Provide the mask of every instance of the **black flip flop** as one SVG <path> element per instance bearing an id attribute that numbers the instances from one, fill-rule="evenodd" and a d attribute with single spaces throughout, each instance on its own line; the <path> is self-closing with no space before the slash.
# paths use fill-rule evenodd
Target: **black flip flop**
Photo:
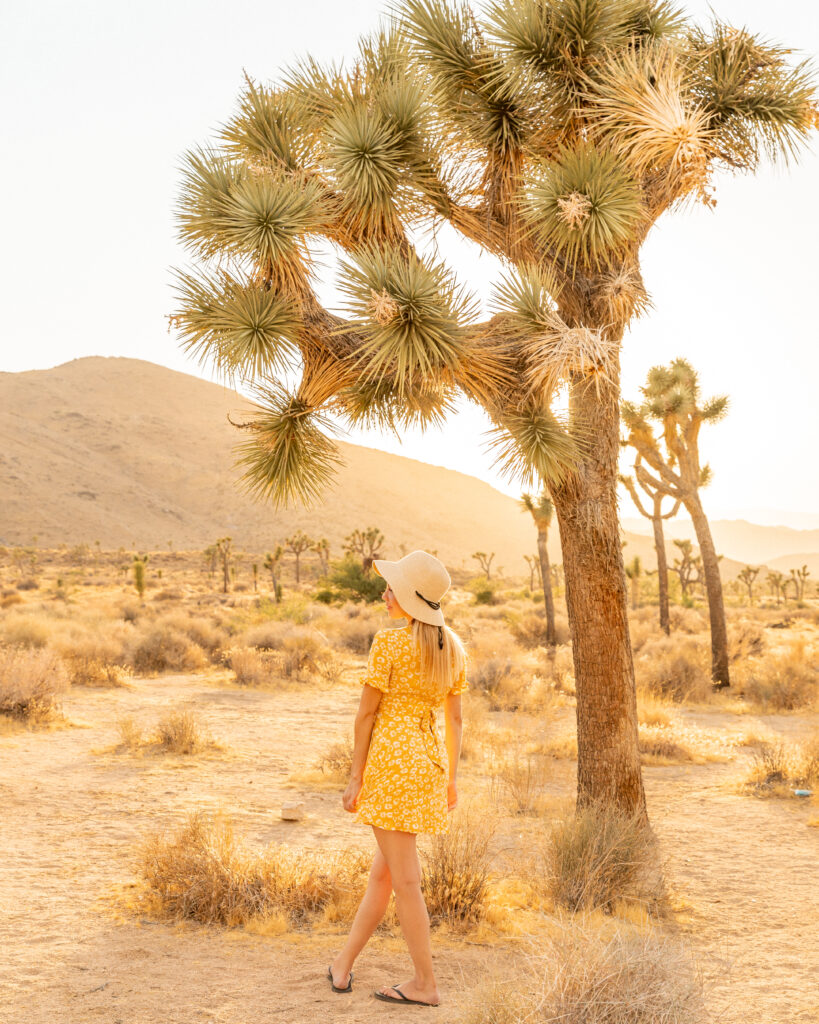
<path id="1" fill-rule="evenodd" d="M 347 987 L 338 987 L 334 984 L 332 974 L 331 968 L 328 966 L 327 976 L 331 983 L 332 990 L 337 993 L 348 993 L 352 992 L 353 973 L 351 970 Z"/>
<path id="2" fill-rule="evenodd" d="M 431 1007 L 438 1007 L 438 1003 L 433 1004 L 425 1001 L 413 1000 L 408 997 L 396 986 L 389 986 L 394 991 L 402 998 L 396 999 L 382 993 L 377 990 L 373 993 L 376 999 L 394 1004 L 405 1005 L 417 1005 Z"/>

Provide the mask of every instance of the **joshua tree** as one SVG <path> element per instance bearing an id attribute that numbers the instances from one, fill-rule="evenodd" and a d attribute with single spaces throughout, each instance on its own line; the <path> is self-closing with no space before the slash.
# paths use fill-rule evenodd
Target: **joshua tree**
<path id="1" fill-rule="evenodd" d="M 693 554 L 692 542 L 688 540 L 677 540 L 672 543 L 680 549 L 680 557 L 676 558 L 672 568 L 678 574 L 683 601 L 688 599 L 690 588 L 694 585 L 702 582 L 703 574 L 701 556 Z"/>
<path id="2" fill-rule="evenodd" d="M 531 494 L 526 493 L 521 496 L 521 507 L 533 517 L 537 532 L 537 544 L 547 623 L 547 645 L 554 646 L 557 642 L 554 603 L 551 582 L 551 573 L 547 546 L 548 530 L 553 517 L 554 507 L 545 489 L 534 499 Z"/>
<path id="3" fill-rule="evenodd" d="M 810 571 L 805 563 L 801 569 L 790 569 L 790 578 L 787 582 L 793 584 L 795 595 L 797 602 L 803 602 L 805 588 Z"/>
<path id="4" fill-rule="evenodd" d="M 305 533 L 299 529 L 293 534 L 285 539 L 284 543 L 285 549 L 289 551 L 294 555 L 295 561 L 295 576 L 297 587 L 300 583 L 300 557 L 304 551 L 310 549 L 314 541 Z"/>
<path id="5" fill-rule="evenodd" d="M 638 453 L 634 465 L 634 477 L 620 475 L 619 479 L 628 491 L 640 514 L 651 520 L 652 525 L 657 563 L 660 626 L 666 634 L 670 634 L 668 579 L 668 568 L 663 526 L 663 520 L 673 518 L 677 513 L 681 503 L 678 498 L 667 513 L 662 513 L 662 504 L 666 495 L 664 491 L 651 487 L 650 476 L 642 465 L 642 458 Z M 651 500 L 651 511 L 647 510 L 639 496 L 636 484 Z"/>
<path id="6" fill-rule="evenodd" d="M 781 603 L 783 592 L 785 577 L 783 573 L 779 571 L 770 571 L 766 576 L 766 581 L 771 588 L 772 593 L 776 597 L 777 605 Z"/>
<path id="7" fill-rule="evenodd" d="M 216 563 L 222 567 L 223 583 L 223 593 L 228 593 L 230 588 L 231 574 L 232 546 L 232 539 L 229 535 L 218 540 L 214 543 Z"/>
<path id="8" fill-rule="evenodd" d="M 284 554 L 284 547 L 279 543 L 272 552 L 267 552 L 265 556 L 264 566 L 270 573 L 275 602 L 280 603 L 282 592 L 282 588 L 278 577 L 279 569 L 279 565 Z"/>
<path id="9" fill-rule="evenodd" d="M 256 386 L 258 405 L 239 455 L 251 489 L 280 503 L 316 498 L 341 457 L 322 429 L 331 411 L 352 425 L 366 422 L 390 429 L 442 420 L 460 391 L 487 411 L 500 463 L 530 488 L 549 483 L 561 534 L 577 685 L 578 801 L 606 799 L 644 814 L 633 673 L 616 505 L 620 341 L 628 324 L 648 304 L 638 265 L 641 244 L 658 218 L 692 198 L 712 203 L 708 188 L 713 170 L 753 171 L 764 157 L 797 150 L 814 125 L 813 91 L 806 66 L 788 64 L 789 52 L 719 23 L 703 29 L 660 0 L 496 0 L 480 22 L 467 7 L 438 0 L 398 0 L 393 25 L 363 42 L 354 66 L 323 68 L 309 59 L 268 87 L 248 81 L 235 116 L 220 129 L 218 144 L 188 154 L 178 216 L 181 238 L 200 263 L 199 272 L 180 272 L 177 309 L 171 317 L 187 350 Z M 415 247 L 427 227 L 443 221 L 506 264 L 508 272 L 495 297 L 496 315 L 475 323 L 474 306 L 445 267 Z M 341 284 L 349 314 L 343 318 L 321 307 L 310 276 L 311 241 L 320 236 L 342 251 Z M 565 425 L 551 410 L 552 397 L 561 383 L 569 384 L 569 414 Z M 300 368 L 301 380 L 293 394 L 281 382 Z"/>
<path id="10" fill-rule="evenodd" d="M 203 550 L 203 559 L 207 570 L 212 581 L 218 561 L 218 553 L 215 545 L 211 545 Z"/>
<path id="11" fill-rule="evenodd" d="M 753 607 L 753 600 L 754 596 L 753 591 L 754 583 L 760 571 L 760 567 L 753 567 L 746 565 L 738 574 L 737 580 L 745 585 L 748 591 L 749 603 Z"/>
<path id="12" fill-rule="evenodd" d="M 535 588 L 534 581 L 536 568 L 539 568 L 539 557 L 537 556 L 524 555 L 523 557 L 529 570 L 529 590 L 533 592 Z"/>
<path id="13" fill-rule="evenodd" d="M 311 549 L 319 557 L 321 574 L 326 575 L 329 569 L 329 559 L 330 547 L 328 538 L 324 537 L 315 541 Z"/>
<path id="14" fill-rule="evenodd" d="M 362 530 L 356 529 L 345 538 L 343 549 L 348 554 L 357 555 L 361 558 L 363 571 L 368 574 L 374 560 L 381 557 L 380 551 L 385 541 L 384 536 L 378 528 L 372 526 Z"/>
<path id="15" fill-rule="evenodd" d="M 631 583 L 632 609 L 636 610 L 639 606 L 640 588 L 640 581 L 643 571 L 641 560 L 639 556 L 635 555 L 631 561 L 625 565 L 625 573 Z"/>
<path id="16" fill-rule="evenodd" d="M 727 395 L 702 401 L 697 373 L 685 359 L 678 358 L 668 366 L 656 366 L 649 371 L 646 385 L 641 389 L 645 400 L 640 406 L 629 401 L 622 404 L 623 419 L 628 431 L 627 443 L 635 449 L 652 472 L 641 466 L 642 476 L 651 487 L 684 504 L 692 520 L 700 549 L 709 610 L 712 657 L 712 678 L 716 688 L 730 686 L 727 630 L 719 564 L 709 525 L 700 500 L 699 490 L 709 482 L 711 473 L 708 465 L 700 466 L 699 433 L 702 424 L 716 422 L 724 416 L 728 405 Z M 652 428 L 652 421 L 660 425 L 664 452 Z"/>
<path id="17" fill-rule="evenodd" d="M 488 553 L 481 551 L 477 551 L 472 554 L 471 557 L 478 562 L 481 570 L 486 577 L 487 581 L 491 579 L 491 564 L 495 557 L 495 552 Z"/>

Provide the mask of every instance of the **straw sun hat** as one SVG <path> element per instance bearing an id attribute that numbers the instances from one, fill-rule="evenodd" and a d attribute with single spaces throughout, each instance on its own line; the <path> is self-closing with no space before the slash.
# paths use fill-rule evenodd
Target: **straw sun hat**
<path id="1" fill-rule="evenodd" d="M 440 559 L 422 550 L 415 550 L 397 561 L 374 559 L 373 566 L 392 590 L 402 609 L 415 619 L 441 628 L 444 624 L 444 616 L 440 609 L 441 600 L 449 588 L 452 580 Z"/>

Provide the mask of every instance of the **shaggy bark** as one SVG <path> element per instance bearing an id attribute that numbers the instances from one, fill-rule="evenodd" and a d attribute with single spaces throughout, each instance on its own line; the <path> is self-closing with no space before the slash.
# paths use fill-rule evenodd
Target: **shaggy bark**
<path id="1" fill-rule="evenodd" d="M 599 380 L 599 394 L 591 380 L 575 382 L 570 387 L 570 417 L 573 425 L 581 426 L 588 440 L 587 452 L 578 471 L 552 490 L 560 530 L 569 621 L 572 637 L 577 699 L 578 781 L 577 806 L 600 800 L 614 803 L 627 812 L 647 817 L 639 755 L 635 683 L 627 614 L 627 596 L 617 513 L 616 490 L 619 438 L 618 381 L 615 367 L 611 367 L 609 382 Z"/>

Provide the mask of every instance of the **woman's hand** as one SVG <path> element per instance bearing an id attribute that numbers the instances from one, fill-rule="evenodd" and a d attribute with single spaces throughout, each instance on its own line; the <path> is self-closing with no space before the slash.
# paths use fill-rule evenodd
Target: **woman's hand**
<path id="1" fill-rule="evenodd" d="M 350 813 L 354 813 L 357 807 L 358 799 L 362 786 L 362 779 L 351 777 L 345 790 L 342 796 L 342 801 L 344 809 Z"/>
<path id="2" fill-rule="evenodd" d="M 448 811 L 452 811 L 457 804 L 457 788 L 455 780 L 448 782 L 447 794 Z"/>

